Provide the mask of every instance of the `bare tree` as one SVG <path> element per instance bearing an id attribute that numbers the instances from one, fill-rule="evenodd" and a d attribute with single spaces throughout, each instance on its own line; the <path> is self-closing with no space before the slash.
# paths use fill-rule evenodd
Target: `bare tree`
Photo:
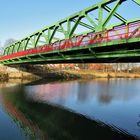
<path id="1" fill-rule="evenodd" d="M 7 39 L 4 44 L 5 45 L 1 45 L 1 41 L 0 44 L 0 55 L 2 55 L 4 51 L 5 48 L 10 45 L 16 42 L 16 40 L 12 38 L 8 39 Z"/>
<path id="2" fill-rule="evenodd" d="M 16 42 L 18 40 L 12 39 L 14 38 L 10 38 L 6 40 L 4 44 L 4 47 L 6 47 Z"/>

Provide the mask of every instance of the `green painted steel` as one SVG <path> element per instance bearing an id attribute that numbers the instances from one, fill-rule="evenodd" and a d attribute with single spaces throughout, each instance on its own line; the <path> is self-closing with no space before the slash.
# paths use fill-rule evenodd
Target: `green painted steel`
<path id="1" fill-rule="evenodd" d="M 140 5 L 140 0 L 132 0 L 139 5 Z"/>
<path id="2" fill-rule="evenodd" d="M 84 63 L 82 62 L 89 63 L 91 62 L 98 63 L 102 62 L 100 63 L 106 62 L 110 63 L 121 62 L 139 62 L 140 55 L 140 51 L 139 47 L 138 47 L 140 44 L 140 38 L 137 38 L 133 39 L 128 39 L 130 40 L 124 39 L 118 42 L 118 40 L 112 41 L 114 42 L 102 43 L 102 47 L 98 44 L 91 45 L 72 48 L 71 48 L 64 50 L 59 51 L 59 50 L 49 52 L 45 52 L 40 54 L 32 54 L 28 56 L 24 56 L 17 58 L 10 59 L 2 62 L 2 64 L 8 65 L 11 64 L 15 64 L 30 63 L 37 64 L 56 63 L 54 64 L 61 63 Z M 125 45 L 127 42 L 127 47 L 135 46 L 132 48 L 134 49 L 128 48 L 126 48 Z M 106 49 L 106 51 L 103 50 Z M 113 46 L 111 45 L 114 44 Z M 138 45 L 137 47 L 136 44 Z"/>
<path id="3" fill-rule="evenodd" d="M 109 29 L 113 29 L 115 26 L 122 25 L 127 25 L 132 22 L 136 21 L 140 21 L 140 18 L 131 20 L 126 19 L 118 13 L 116 12 L 123 3 L 127 2 L 127 0 L 103 0 L 103 1 L 99 3 L 89 7 L 68 17 L 55 23 L 40 30 L 9 46 L 4 50 L 4 55 L 8 55 L 14 53 L 26 50 L 31 48 L 35 48 L 42 45 L 49 44 L 53 43 L 57 41 L 69 39 L 76 36 L 81 35 L 83 35 L 91 32 L 95 33 L 100 32 L 102 32 Z M 0 63 L 6 64 L 19 63 L 30 62 L 34 62 L 38 61 L 39 62 L 44 59 L 44 61 L 53 61 L 51 62 L 61 59 L 65 60 L 74 59 L 71 57 L 79 58 L 82 62 L 82 58 L 76 57 L 78 56 L 69 56 L 62 53 L 65 53 L 58 50 L 55 52 L 56 51 L 50 52 L 45 52 L 46 56 L 43 55 L 45 54 L 36 54 L 31 57 L 32 56 L 25 56 L 9 60 L 1 61 Z M 94 54 L 94 49 L 90 50 L 90 47 L 92 48 L 97 46 L 99 44 L 96 44 L 91 46 L 86 46 L 89 50 L 89 56 Z M 110 25 L 109 23 L 114 16 L 120 22 Z M 106 47 L 108 45 L 106 44 L 112 45 L 116 45 L 116 44 L 115 40 L 105 44 Z M 140 0 L 131 0 L 134 2 L 139 5 L 140 5 Z M 97 17 L 96 18 L 91 15 L 95 12 Z M 47 57 L 48 53 L 52 53 L 51 57 Z M 129 40 L 132 42 L 135 42 L 135 38 Z M 119 40 L 121 41 L 117 41 L 118 44 L 122 44 L 120 43 L 124 40 Z M 72 53 L 75 48 L 71 48 L 70 50 Z M 104 14 L 106 11 L 106 16 L 104 19 Z M 104 47 L 104 44 L 100 45 Z M 87 56 L 80 55 L 84 57 L 83 58 Z M 111 53 L 109 56 L 111 57 Z M 129 43 L 128 40 L 127 43 Z M 68 48 L 67 51 L 69 51 Z M 101 56 L 103 56 L 102 53 Z M 112 4 L 111 6 L 109 5 Z"/>

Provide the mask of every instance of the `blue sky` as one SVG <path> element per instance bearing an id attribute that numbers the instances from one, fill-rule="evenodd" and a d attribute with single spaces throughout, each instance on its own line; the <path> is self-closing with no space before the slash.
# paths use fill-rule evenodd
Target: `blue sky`
<path id="1" fill-rule="evenodd" d="M 10 38 L 21 39 L 26 36 L 44 27 L 45 26 L 49 25 L 74 13 L 85 8 L 101 1 L 101 0 L 52 0 L 0 0 L 0 41 L 3 43 L 6 39 Z M 131 12 L 136 10 L 127 10 L 126 8 L 126 13 L 131 14 L 133 13 Z"/>

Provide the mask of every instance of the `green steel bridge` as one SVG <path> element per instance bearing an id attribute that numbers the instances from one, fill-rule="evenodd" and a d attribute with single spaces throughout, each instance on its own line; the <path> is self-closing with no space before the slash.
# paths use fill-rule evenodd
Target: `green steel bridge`
<path id="1" fill-rule="evenodd" d="M 105 62 L 109 63 L 120 62 L 140 62 L 140 14 L 139 16 L 140 8 L 140 0 L 104 0 L 99 3 L 89 7 L 66 18 L 57 22 L 38 31 L 28 36 L 21 40 L 16 42 L 5 48 L 3 55 L 0 58 L 0 64 L 10 65 L 13 64 L 39 64 L 75 63 L 90 63 L 92 62 L 97 63 L 101 63 Z M 124 18 L 123 14 L 126 13 L 127 6 L 131 5 L 135 5 L 139 10 L 137 14 L 138 17 L 130 19 Z M 119 12 L 123 10 L 123 12 L 121 15 Z M 122 5 L 126 5 L 125 6 L 124 10 Z"/>

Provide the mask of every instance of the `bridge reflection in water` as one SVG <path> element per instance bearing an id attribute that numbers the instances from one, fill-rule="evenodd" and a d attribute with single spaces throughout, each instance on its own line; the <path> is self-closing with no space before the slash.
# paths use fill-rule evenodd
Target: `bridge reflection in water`
<path id="1" fill-rule="evenodd" d="M 59 83 L 52 83 L 41 85 L 20 86 L 3 89 L 1 91 L 5 94 L 1 94 L 1 99 L 4 107 L 16 124 L 23 130 L 27 137 L 35 139 L 37 138 L 42 139 L 71 139 L 69 140 L 78 139 L 82 140 L 89 139 L 133 139 L 140 135 L 137 123 L 139 121 L 138 110 L 139 102 L 140 98 L 139 89 L 139 80 L 119 80 L 98 80 L 88 82 L 86 81 L 79 81 Z M 125 89 L 127 86 L 128 90 Z M 131 91 L 130 88 L 130 84 L 131 86 Z"/>

